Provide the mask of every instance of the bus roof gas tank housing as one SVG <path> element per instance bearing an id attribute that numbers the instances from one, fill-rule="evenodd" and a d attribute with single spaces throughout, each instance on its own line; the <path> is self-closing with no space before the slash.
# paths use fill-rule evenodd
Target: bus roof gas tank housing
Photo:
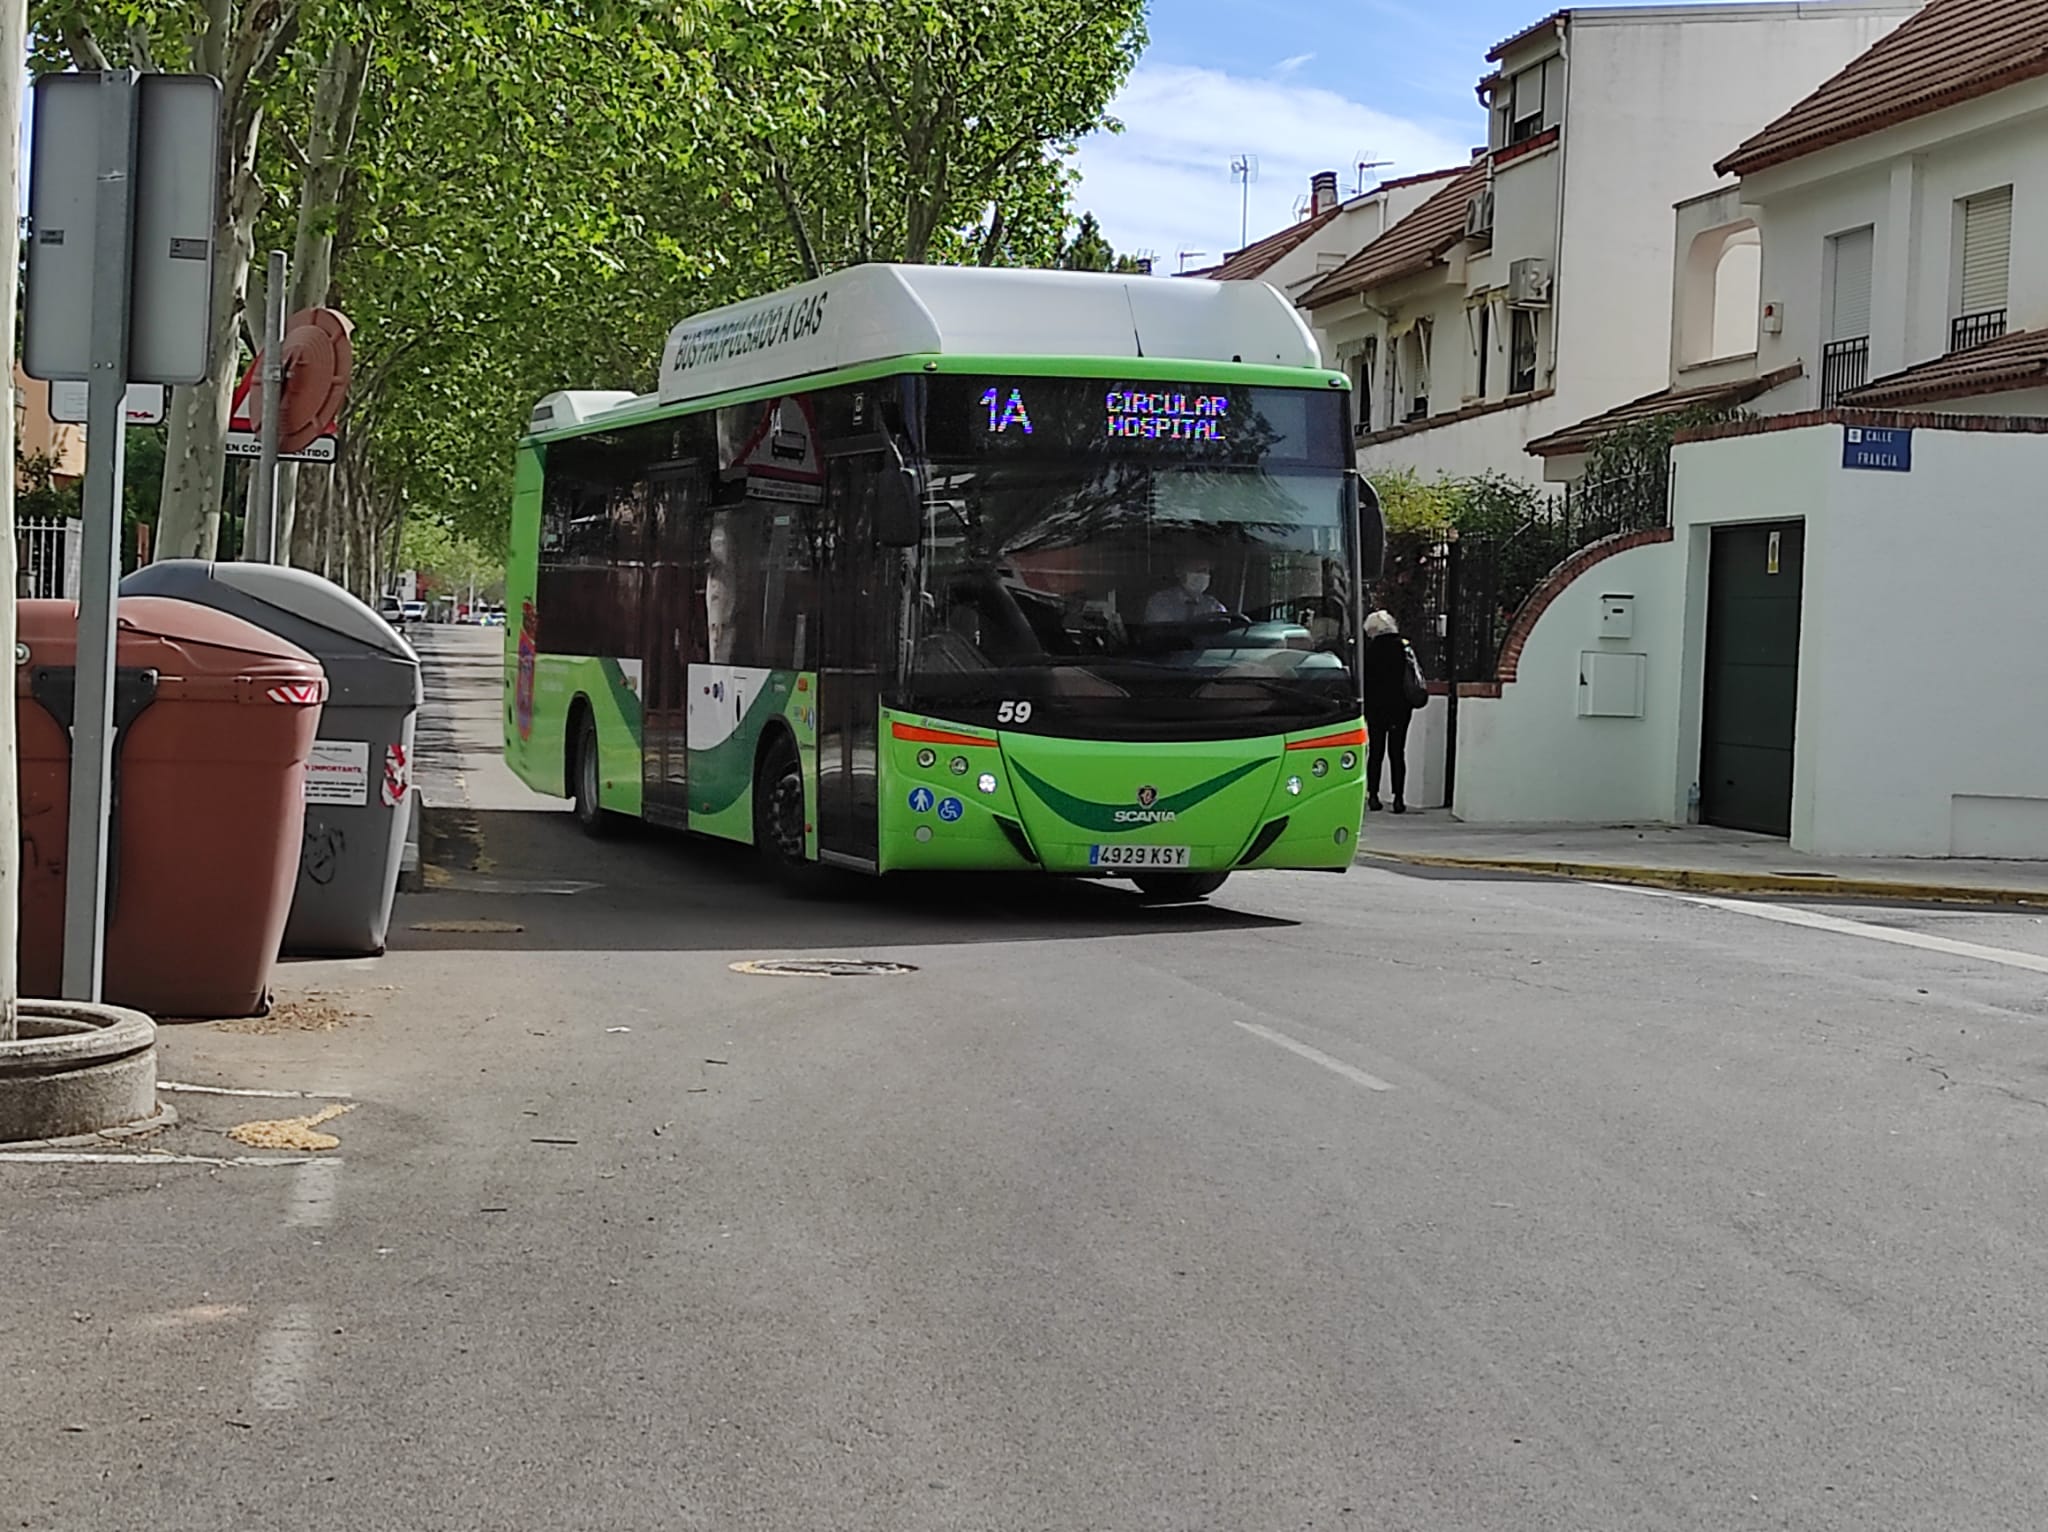
<path id="1" fill-rule="evenodd" d="M 1122 356 L 1289 367 L 1322 373 L 1322 360 L 1314 336 L 1292 304 L 1266 283 L 1094 273 L 871 264 L 849 268 L 766 296 L 694 316 L 674 327 L 664 350 L 658 393 L 660 404 L 673 404 L 804 376 L 908 357 L 1052 358 Z"/>
<path id="2" fill-rule="evenodd" d="M 552 393 L 541 400 L 533 409 L 529 423 L 529 433 L 536 436 L 575 427 L 634 400 L 636 396 L 629 391 L 571 390 Z"/>

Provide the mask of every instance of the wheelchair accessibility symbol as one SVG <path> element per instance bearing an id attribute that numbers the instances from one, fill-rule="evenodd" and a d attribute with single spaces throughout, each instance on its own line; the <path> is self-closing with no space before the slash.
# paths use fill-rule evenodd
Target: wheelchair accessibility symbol
<path id="1" fill-rule="evenodd" d="M 947 797 L 938 804 L 938 815 L 942 821 L 950 823 L 958 821 L 964 813 L 964 808 L 961 800 L 955 797 Z"/>

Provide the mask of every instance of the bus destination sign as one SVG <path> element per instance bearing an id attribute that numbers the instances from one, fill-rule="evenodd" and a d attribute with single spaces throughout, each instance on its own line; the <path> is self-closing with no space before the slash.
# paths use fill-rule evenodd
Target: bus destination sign
<path id="1" fill-rule="evenodd" d="M 1230 396 L 1216 392 L 1147 391 L 1119 388 L 1102 392 L 1094 421 L 1076 420 L 1069 385 L 1059 390 L 1063 397 L 1042 402 L 1057 409 L 1041 408 L 1039 419 L 1070 420 L 1085 431 L 1098 422 L 1106 439 L 1198 442 L 1221 445 L 1230 442 Z M 978 412 L 985 412 L 987 433 L 993 437 L 1032 437 L 1039 433 L 1024 387 L 998 384 L 983 391 L 976 402 Z"/>

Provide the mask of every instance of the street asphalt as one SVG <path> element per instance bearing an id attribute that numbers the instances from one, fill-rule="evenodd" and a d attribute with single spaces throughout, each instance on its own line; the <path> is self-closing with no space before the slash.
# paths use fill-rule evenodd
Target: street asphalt
<path id="1" fill-rule="evenodd" d="M 2039 911 L 1755 902 L 1438 868 L 1238 876 L 1206 908 L 1148 909 L 1119 884 L 844 883 L 823 900 L 786 897 L 730 850 L 651 833 L 587 841 L 557 804 L 522 802 L 490 768 L 499 634 L 428 630 L 433 748 L 473 752 L 462 773 L 420 771 L 447 811 L 434 889 L 404 898 L 386 958 L 284 968 L 280 1019 L 169 1030 L 161 1073 L 175 1085 L 313 1096 L 170 1093 L 182 1123 L 108 1162 L 0 1161 L 0 1532 L 180 1532 L 288 1525 L 382 1532 L 733 1529 L 763 1532 L 1265 1532 L 1269 1529 L 1970 1532 L 2048 1527 L 2048 927 Z M 224 1129 L 331 1107 L 338 1149 L 309 1157 L 242 1147 Z M 776 957 L 892 959 L 913 972 L 832 979 L 742 974 L 732 964 Z"/>

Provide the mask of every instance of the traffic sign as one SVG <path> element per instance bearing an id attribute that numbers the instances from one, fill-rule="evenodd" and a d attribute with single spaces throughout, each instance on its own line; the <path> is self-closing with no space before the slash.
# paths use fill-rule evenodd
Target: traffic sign
<path id="1" fill-rule="evenodd" d="M 147 427 L 161 425 L 167 417 L 167 390 L 163 384 L 135 383 L 127 388 L 123 405 L 125 422 L 130 427 Z M 49 412 L 53 422 L 85 425 L 88 419 L 89 384 L 75 381 L 60 381 L 49 384 Z"/>
<path id="2" fill-rule="evenodd" d="M 335 427 L 352 371 L 351 325 L 344 316 L 328 308 L 302 309 L 287 322 L 282 352 L 286 372 L 280 410 L 278 454 L 280 461 L 333 463 L 338 453 Z M 260 383 L 263 358 L 261 354 L 252 359 L 233 395 L 226 449 L 231 456 L 260 457 L 262 416 Z"/>

